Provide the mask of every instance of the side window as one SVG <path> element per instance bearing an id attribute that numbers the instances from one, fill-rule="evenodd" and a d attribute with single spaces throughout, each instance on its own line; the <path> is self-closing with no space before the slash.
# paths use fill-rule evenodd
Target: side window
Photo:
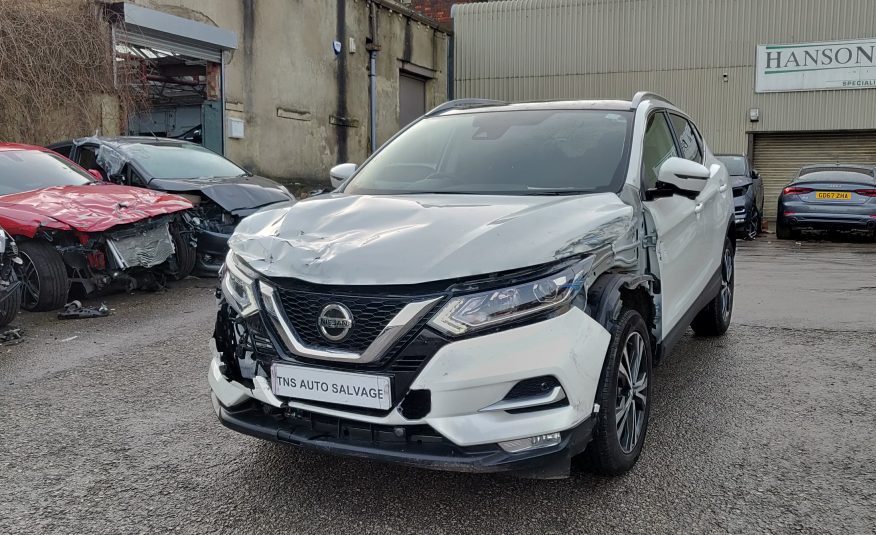
<path id="1" fill-rule="evenodd" d="M 642 181 L 644 189 L 655 188 L 659 169 L 663 162 L 669 158 L 678 156 L 671 132 L 664 113 L 655 113 L 649 117 L 643 141 Z"/>
<path id="2" fill-rule="evenodd" d="M 698 136 L 695 129 L 688 120 L 680 116 L 674 114 L 670 114 L 672 125 L 679 143 L 679 148 L 683 158 L 699 163 L 703 163 L 703 155 Z"/>
<path id="3" fill-rule="evenodd" d="M 69 143 L 64 145 L 59 145 L 52 148 L 53 151 L 69 159 L 72 147 Z"/>
<path id="4" fill-rule="evenodd" d="M 105 179 L 107 178 L 106 172 L 102 167 L 98 165 L 96 155 L 97 147 L 93 145 L 84 145 L 79 147 L 78 154 L 76 160 L 80 166 L 87 170 L 95 169 L 98 170 Z"/>
<path id="5" fill-rule="evenodd" d="M 146 187 L 146 182 L 137 171 L 133 169 L 132 165 L 126 165 L 123 174 L 127 180 L 127 185 L 138 187 Z"/>

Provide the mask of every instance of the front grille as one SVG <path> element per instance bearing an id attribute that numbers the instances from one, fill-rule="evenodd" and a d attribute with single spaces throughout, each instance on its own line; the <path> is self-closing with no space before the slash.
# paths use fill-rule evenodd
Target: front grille
<path id="1" fill-rule="evenodd" d="M 388 297 L 369 295 L 354 295 L 334 293 L 320 293 L 303 290 L 279 287 L 278 292 L 281 303 L 292 326 L 303 343 L 312 347 L 323 347 L 354 352 L 363 352 L 386 326 L 392 318 L 398 314 L 406 304 L 413 300 L 409 297 Z M 342 341 L 329 341 L 320 334 L 318 326 L 318 318 L 324 307 L 332 303 L 346 306 L 350 311 L 353 318 L 353 325 L 349 333 Z"/>

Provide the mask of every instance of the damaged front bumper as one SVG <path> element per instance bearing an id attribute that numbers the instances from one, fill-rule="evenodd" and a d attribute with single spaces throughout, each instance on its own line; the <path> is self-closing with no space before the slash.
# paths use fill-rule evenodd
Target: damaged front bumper
<path id="1" fill-rule="evenodd" d="M 214 409 L 223 425 L 249 435 L 321 451 L 444 470 L 489 472 L 512 471 L 523 477 L 552 478 L 568 476 L 572 457 L 582 452 L 589 441 L 594 423 L 596 389 L 610 337 L 608 332 L 576 306 L 561 315 L 527 325 L 443 344 L 418 372 L 402 396 L 395 396 L 390 411 L 371 411 L 279 397 L 272 390 L 269 377 L 257 375 L 249 379 L 235 379 L 215 340 L 211 343 L 212 357 L 208 374 Z M 540 405 L 526 402 L 534 398 L 508 398 L 517 387 L 534 379 L 554 380 L 561 393 L 556 402 Z M 517 448 L 517 444 L 534 443 L 541 436 L 547 446 Z M 417 398 L 419 410 L 411 410 L 413 398 Z M 385 370 L 376 373 L 393 376 Z"/>
<path id="2" fill-rule="evenodd" d="M 229 249 L 227 241 L 231 237 L 231 233 L 218 232 L 207 230 L 200 230 L 195 234 L 197 241 L 197 260 L 195 268 L 195 272 L 199 275 L 210 276 L 217 276 L 227 254 Z"/>

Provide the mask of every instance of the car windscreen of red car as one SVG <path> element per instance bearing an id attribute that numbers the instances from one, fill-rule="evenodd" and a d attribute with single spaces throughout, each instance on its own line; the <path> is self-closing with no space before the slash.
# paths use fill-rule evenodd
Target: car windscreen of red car
<path id="1" fill-rule="evenodd" d="M 52 153 L 33 150 L 6 150 L 0 152 L 0 195 L 4 195 L 40 189 L 55 186 L 78 185 L 85 185 L 97 182 L 87 172 L 66 161 L 61 157 Z"/>

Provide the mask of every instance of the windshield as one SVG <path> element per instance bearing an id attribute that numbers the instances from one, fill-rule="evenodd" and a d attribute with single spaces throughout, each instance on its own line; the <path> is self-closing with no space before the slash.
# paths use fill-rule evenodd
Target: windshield
<path id="1" fill-rule="evenodd" d="M 746 168 L 746 159 L 742 156 L 717 156 L 717 158 L 726 166 L 729 175 L 745 176 L 747 175 Z"/>
<path id="2" fill-rule="evenodd" d="M 97 182 L 89 174 L 56 154 L 34 150 L 2 150 L 0 154 L 0 195 L 10 194 L 56 186 L 79 185 L 85 185 Z"/>
<path id="3" fill-rule="evenodd" d="M 127 145 L 123 148 L 148 176 L 147 180 L 155 179 L 177 179 L 215 177 L 231 177 L 247 175 L 246 171 L 230 161 L 207 149 L 197 145 L 185 143 L 178 143 L 147 144 L 139 143 Z"/>
<path id="4" fill-rule="evenodd" d="M 617 191 L 621 189 L 627 168 L 632 112 L 597 110 L 527 110 L 469 113 L 427 118 L 415 124 L 384 148 L 359 170 L 343 192 L 357 194 L 451 193 L 530 195 L 583 193 Z"/>

